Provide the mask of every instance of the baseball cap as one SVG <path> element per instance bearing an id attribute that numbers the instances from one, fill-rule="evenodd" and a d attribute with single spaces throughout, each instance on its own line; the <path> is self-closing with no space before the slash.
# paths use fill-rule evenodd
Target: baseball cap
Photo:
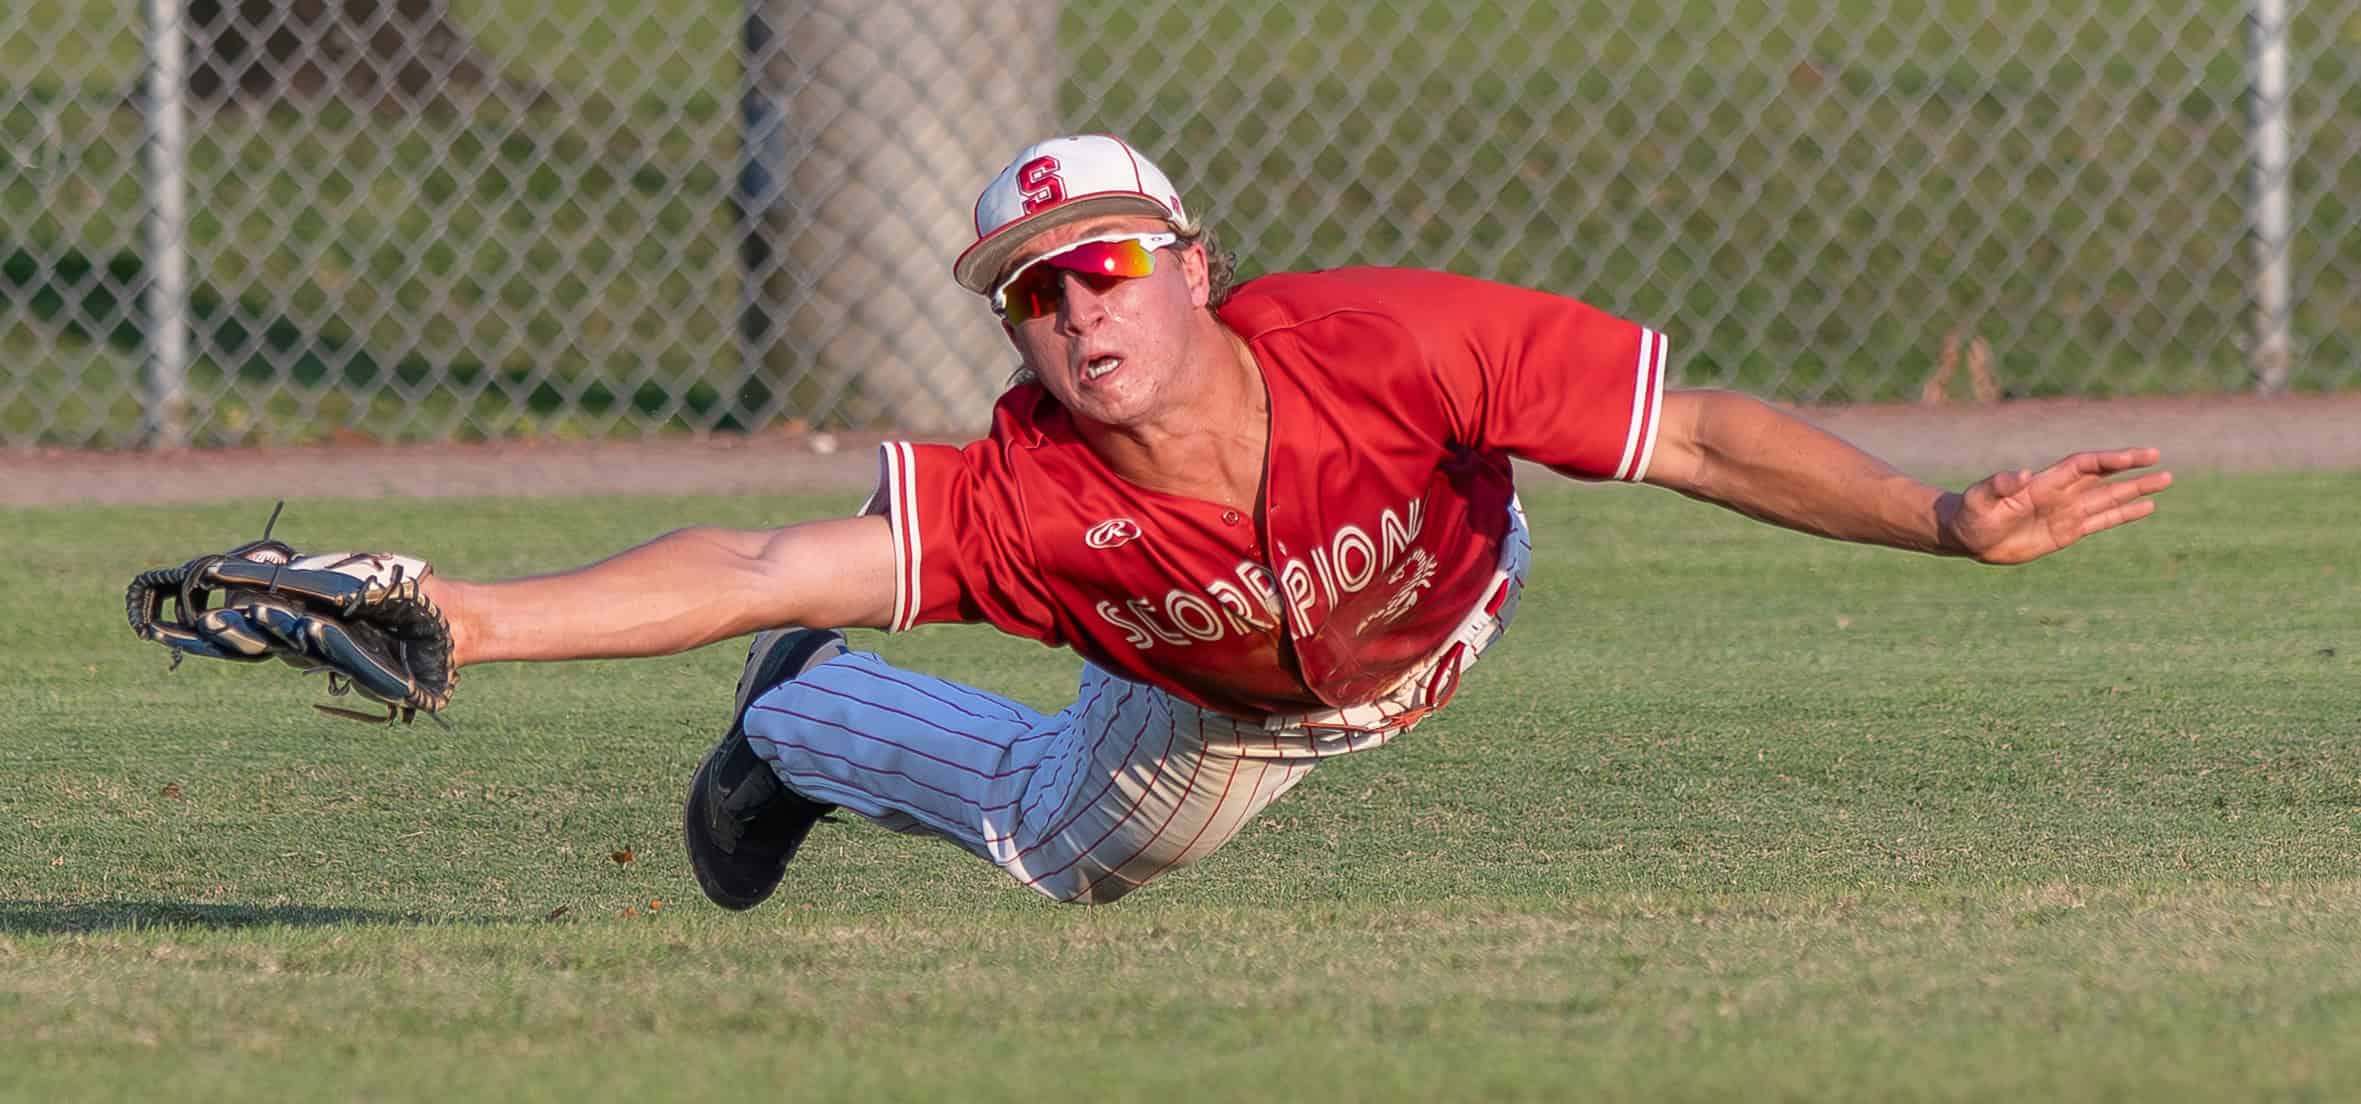
<path id="1" fill-rule="evenodd" d="M 1110 214 L 1140 214 L 1163 219 L 1177 227 L 1187 220 L 1179 193 L 1164 172 L 1121 140 L 1104 134 L 1054 137 L 1021 150 L 981 193 L 973 210 L 977 240 L 957 257 L 952 271 L 961 287 L 984 295 L 1019 246 L 1034 233 L 1089 217 Z"/>

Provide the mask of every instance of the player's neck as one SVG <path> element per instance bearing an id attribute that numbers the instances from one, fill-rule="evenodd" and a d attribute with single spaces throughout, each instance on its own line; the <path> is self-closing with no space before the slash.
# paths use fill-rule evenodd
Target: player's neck
<path id="1" fill-rule="evenodd" d="M 1165 416 L 1137 425 L 1084 431 L 1094 450 L 1120 475 L 1130 482 L 1161 492 L 1199 498 L 1250 511 L 1257 506 L 1268 434 L 1268 398 L 1261 372 L 1247 345 L 1208 313 L 1200 345 L 1206 360 L 1192 377 L 1196 383 Z"/>

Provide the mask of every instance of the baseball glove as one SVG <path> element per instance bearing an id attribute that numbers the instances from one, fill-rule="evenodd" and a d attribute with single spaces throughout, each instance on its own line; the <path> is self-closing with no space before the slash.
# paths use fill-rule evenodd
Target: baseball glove
<path id="1" fill-rule="evenodd" d="M 126 591 L 128 617 L 135 635 L 171 649 L 175 668 L 186 655 L 250 662 L 276 658 L 307 673 L 325 673 L 332 695 L 356 693 L 387 708 L 384 716 L 319 704 L 321 712 L 374 723 L 410 722 L 420 710 L 439 722 L 455 685 L 448 623 L 419 585 L 432 569 L 419 559 L 382 553 L 299 554 L 287 544 L 269 539 L 267 525 L 264 538 L 221 553 L 198 556 L 181 565 L 140 573 Z"/>

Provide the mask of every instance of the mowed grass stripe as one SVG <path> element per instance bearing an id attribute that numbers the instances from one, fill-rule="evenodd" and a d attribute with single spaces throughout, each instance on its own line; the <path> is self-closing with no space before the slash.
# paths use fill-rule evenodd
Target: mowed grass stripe
<path id="1" fill-rule="evenodd" d="M 680 787 L 723 721 L 738 657 L 726 646 L 661 660 L 479 668 L 463 679 L 455 729 L 359 727 L 310 714 L 318 689 L 278 670 L 190 662 L 173 674 L 122 626 L 120 589 L 133 571 L 248 538 L 268 506 L 11 510 L 0 557 L 30 567 L 0 587 L 0 854 L 0 1096 L 128 1095 L 166 1084 L 197 1094 L 552 1098 L 621 1092 L 678 1097 L 757 1082 L 837 1095 L 1198 1098 L 1219 1093 L 1365 1098 L 1962 1097 L 2349 1095 L 2356 1079 L 2353 830 L 2361 811 L 2354 475 L 2189 476 L 2149 522 L 2031 568 L 2003 570 L 1808 540 L 1649 490 L 1530 487 L 1538 567 L 1516 629 L 1437 719 L 1388 748 L 1325 765 L 1219 855 L 1106 909 L 1054 908 L 948 846 L 849 824 L 819 833 L 775 907 L 740 917 L 701 902 L 674 837 Z M 473 578 L 581 563 L 674 525 L 840 515 L 844 501 L 742 499 L 294 503 L 279 534 L 305 545 L 396 546 Z M 974 628 L 938 628 L 858 645 L 1052 709 L 1071 695 L 1073 658 Z"/>
<path id="2" fill-rule="evenodd" d="M 83 935 L 32 948 L 0 943 L 18 1026 L 2 1087 L 111 1096 L 163 1080 L 188 1093 L 554 1099 L 615 1092 L 681 1099 L 756 1083 L 794 1094 L 992 1099 L 1203 1099 L 1209 1094 L 1332 1099 L 1657 1099 L 1695 1094 L 1766 1099 L 2344 1095 L 2361 1083 L 2350 1047 L 2361 969 L 2345 950 L 2361 932 L 2361 884 L 2350 880 L 2112 888 L 2056 884 L 1961 896 L 1611 895 L 1580 902 L 1465 900 L 1413 910 L 1359 902 L 1283 910 L 1179 901 L 1085 913 L 1045 910 L 1024 924 L 983 924 L 948 909 L 852 920 L 792 912 L 548 923 Z"/>

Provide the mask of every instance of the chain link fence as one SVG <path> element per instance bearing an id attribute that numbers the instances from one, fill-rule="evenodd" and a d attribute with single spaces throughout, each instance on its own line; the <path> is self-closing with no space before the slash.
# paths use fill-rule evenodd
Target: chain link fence
<path id="1" fill-rule="evenodd" d="M 1684 0 L 1652 8 L 1597 2 L 857 0 L 17 0 L 0 11 L 0 443 L 82 446 L 609 436 L 816 426 L 974 428 L 1014 363 L 983 306 L 950 283 L 972 194 L 1020 143 L 1060 130 L 1121 132 L 1166 167 L 1254 272 L 1356 263 L 1435 266 L 1563 291 L 1672 332 L 1678 378 L 1800 401 L 1916 400 L 1943 373 L 1957 394 L 2087 395 L 2354 387 L 2361 321 L 2361 0 L 2326 0 L 2283 18 L 2277 0 L 2044 4 L 2021 0 Z"/>

